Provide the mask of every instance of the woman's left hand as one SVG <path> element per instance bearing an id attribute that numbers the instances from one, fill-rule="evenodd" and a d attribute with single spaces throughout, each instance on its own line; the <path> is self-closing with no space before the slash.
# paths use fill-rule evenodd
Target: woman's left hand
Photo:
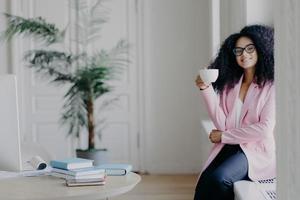
<path id="1" fill-rule="evenodd" d="M 213 143 L 219 143 L 221 142 L 222 132 L 218 130 L 214 130 L 216 129 L 212 130 L 209 136 L 210 141 Z"/>

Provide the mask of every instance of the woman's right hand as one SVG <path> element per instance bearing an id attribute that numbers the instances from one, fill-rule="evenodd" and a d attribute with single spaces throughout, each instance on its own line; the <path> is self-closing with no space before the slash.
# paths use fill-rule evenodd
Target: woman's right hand
<path id="1" fill-rule="evenodd" d="M 209 85 L 205 84 L 200 77 L 200 75 L 198 75 L 195 81 L 197 87 L 201 90 L 203 90 L 209 87 Z"/>

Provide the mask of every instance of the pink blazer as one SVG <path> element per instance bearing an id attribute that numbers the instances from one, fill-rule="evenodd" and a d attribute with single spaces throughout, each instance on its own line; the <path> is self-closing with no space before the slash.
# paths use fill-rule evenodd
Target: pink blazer
<path id="1" fill-rule="evenodd" d="M 217 95 L 211 86 L 201 92 L 210 117 L 217 129 L 223 131 L 221 142 L 213 146 L 208 159 L 205 164 L 203 170 L 208 166 L 220 151 L 224 144 L 239 144 L 248 159 L 249 167 L 248 175 L 251 180 L 269 179 L 276 177 L 276 168 L 275 145 L 273 132 L 275 124 L 275 91 L 274 84 L 270 83 L 261 88 L 257 84 L 252 83 L 249 88 L 242 107 L 240 122 L 240 128 L 235 128 L 235 117 L 234 106 L 239 97 L 239 93 L 243 77 L 243 75 L 237 85 L 233 88 L 229 90 L 224 90 L 221 95 Z"/>

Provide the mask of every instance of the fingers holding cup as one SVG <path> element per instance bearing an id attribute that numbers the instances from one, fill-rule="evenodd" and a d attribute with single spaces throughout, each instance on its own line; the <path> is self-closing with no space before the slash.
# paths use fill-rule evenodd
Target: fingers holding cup
<path id="1" fill-rule="evenodd" d="M 200 89 L 204 89 L 205 88 L 209 86 L 205 84 L 201 78 L 200 75 L 197 75 L 195 82 L 197 87 Z"/>

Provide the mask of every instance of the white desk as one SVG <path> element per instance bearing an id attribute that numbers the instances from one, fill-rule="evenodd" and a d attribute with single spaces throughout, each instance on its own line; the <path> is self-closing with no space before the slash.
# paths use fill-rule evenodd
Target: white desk
<path id="1" fill-rule="evenodd" d="M 108 176 L 106 182 L 105 186 L 91 186 L 69 187 L 65 186 L 65 180 L 58 178 L 50 176 L 30 177 L 24 177 L 8 179 L 0 180 L 0 199 L 7 200 L 83 200 L 96 200 L 105 199 L 109 197 L 116 196 L 127 192 L 134 188 L 137 183 L 142 179 L 138 174 L 132 173 L 132 172 L 125 176 Z"/>

